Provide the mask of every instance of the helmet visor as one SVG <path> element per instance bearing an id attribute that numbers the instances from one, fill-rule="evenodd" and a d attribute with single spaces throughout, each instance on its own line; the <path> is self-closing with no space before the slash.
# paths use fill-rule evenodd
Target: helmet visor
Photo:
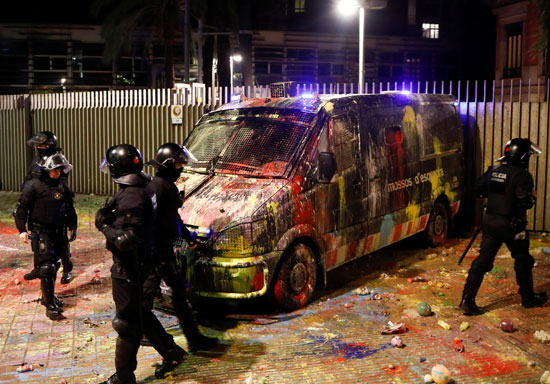
<path id="1" fill-rule="evenodd" d="M 109 174 L 109 165 L 107 160 L 105 156 L 100 166 L 100 171 L 106 174 Z"/>
<path id="2" fill-rule="evenodd" d="M 196 157 L 184 146 L 182 146 L 182 149 L 187 157 L 187 164 L 192 164 L 198 161 Z"/>
<path id="3" fill-rule="evenodd" d="M 541 154 L 542 154 L 542 150 L 536 145 L 537 144 L 531 143 L 529 151 L 530 154 L 533 155 L 537 156 Z"/>

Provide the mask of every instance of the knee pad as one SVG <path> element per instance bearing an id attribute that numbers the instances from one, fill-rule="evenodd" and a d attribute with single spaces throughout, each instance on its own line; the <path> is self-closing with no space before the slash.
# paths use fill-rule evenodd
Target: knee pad
<path id="1" fill-rule="evenodd" d="M 43 277 L 50 277 L 55 275 L 57 270 L 55 264 L 51 262 L 46 262 L 48 263 L 42 263 L 40 267 L 40 276 Z"/>
<path id="2" fill-rule="evenodd" d="M 517 256 L 514 257 L 515 261 L 514 265 L 515 269 L 520 268 L 527 269 L 531 270 L 533 268 L 535 261 L 533 257 L 530 254 L 526 253 L 528 254 L 524 254 Z"/>
<path id="3" fill-rule="evenodd" d="M 120 318 L 115 316 L 115 317 L 112 321 L 112 325 L 114 330 L 122 337 L 133 338 L 140 339 L 140 334 L 138 326 Z"/>

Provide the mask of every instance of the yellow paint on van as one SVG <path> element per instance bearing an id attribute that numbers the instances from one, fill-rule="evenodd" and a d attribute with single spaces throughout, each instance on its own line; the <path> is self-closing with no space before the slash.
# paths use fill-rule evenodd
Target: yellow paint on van
<path id="1" fill-rule="evenodd" d="M 410 106 L 405 106 L 403 109 L 404 115 L 402 121 L 402 126 L 416 130 L 416 118 L 415 113 L 412 107 Z"/>
<path id="2" fill-rule="evenodd" d="M 346 205 L 345 189 L 346 191 L 345 180 L 342 174 L 338 176 L 339 194 L 339 224 L 341 228 L 344 226 L 345 219 Z"/>
<path id="3" fill-rule="evenodd" d="M 418 204 L 409 204 L 405 209 L 405 213 L 408 221 L 413 220 L 419 217 L 421 209 L 421 206 Z"/>
<path id="4" fill-rule="evenodd" d="M 334 109 L 334 103 L 332 102 L 328 102 L 324 105 L 324 109 L 329 113 L 332 113 Z"/>
<path id="5" fill-rule="evenodd" d="M 269 237 L 271 237 L 272 247 L 276 247 L 277 241 L 279 237 L 279 227 L 278 212 L 279 202 L 273 201 L 272 201 L 267 204 L 267 210 L 272 212 L 272 216 L 274 221 L 275 229 L 275 234 L 271 234 L 274 235 Z M 267 231 L 267 221 L 265 225 Z"/>

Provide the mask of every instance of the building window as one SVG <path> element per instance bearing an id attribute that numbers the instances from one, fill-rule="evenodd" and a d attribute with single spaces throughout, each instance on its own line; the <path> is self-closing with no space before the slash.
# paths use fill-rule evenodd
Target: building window
<path id="1" fill-rule="evenodd" d="M 305 12 L 305 0 L 294 0 L 294 13 L 301 13 Z"/>
<path id="2" fill-rule="evenodd" d="M 522 56 L 522 41 L 523 23 L 518 23 L 510 24 L 506 26 L 507 39 L 506 60 L 503 77 L 517 77 L 521 76 Z"/>
<path id="3" fill-rule="evenodd" d="M 438 39 L 439 37 L 439 24 L 426 23 L 422 23 L 422 36 L 423 38 L 434 39 Z"/>

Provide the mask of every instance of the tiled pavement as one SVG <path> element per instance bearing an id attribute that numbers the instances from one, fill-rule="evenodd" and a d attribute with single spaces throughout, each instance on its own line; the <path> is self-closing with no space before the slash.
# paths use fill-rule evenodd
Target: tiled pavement
<path id="1" fill-rule="evenodd" d="M 537 383 L 542 373 L 550 368 L 550 345 L 538 342 L 533 335 L 536 330 L 550 331 L 550 306 L 527 310 L 522 309 L 516 290 L 512 260 L 504 247 L 481 288 L 478 303 L 488 309 L 487 314 L 469 319 L 456 310 L 467 268 L 477 252 L 470 252 L 461 268 L 455 264 L 469 239 L 451 239 L 442 249 L 423 249 L 411 240 L 349 264 L 329 273 L 329 286 L 321 291 L 315 301 L 304 309 L 290 313 L 274 313 L 261 300 L 244 304 L 212 302 L 200 304 L 201 328 L 205 334 L 218 337 L 222 343 L 214 351 L 192 355 L 170 376 L 163 380 L 154 379 L 152 366 L 161 359 L 152 348 L 142 347 L 138 355 L 137 382 L 210 383 L 420 383 L 435 363 L 444 364 L 451 372 L 456 383 Z M 0 383 L 98 383 L 113 372 L 115 334 L 110 323 L 113 310 L 109 279 L 110 255 L 104 250 L 102 238 L 93 228 L 92 217 L 103 197 L 77 196 L 77 207 L 81 221 L 79 237 L 72 245 L 77 278 L 67 286 L 57 285 L 56 289 L 65 302 L 65 320 L 54 322 L 45 317 L 44 308 L 36 302 L 39 295 L 39 280 L 25 282 L 21 276 L 31 268 L 30 247 L 19 243 L 10 213 L 17 198 L 16 193 L 0 192 Z M 533 235 L 531 248 L 537 264 L 534 270 L 537 289 L 550 291 L 550 256 L 542 253 L 542 247 L 550 247 L 550 237 Z M 409 331 L 401 336 L 405 344 L 404 348 L 393 348 L 389 343 L 392 336 L 379 333 L 388 321 L 406 323 Z M 178 328 L 174 317 L 158 312 L 158 316 L 180 345 L 186 348 L 186 342 Z M 420 317 L 416 312 L 416 304 L 421 301 L 430 302 L 434 316 Z M 511 318 L 517 331 L 506 334 L 497 327 L 503 318 Z M 381 294 L 380 300 L 373 300 L 355 291 L 362 286 Z M 465 352 L 456 352 L 451 345 L 455 337 L 461 337 Z M 15 370 L 23 362 L 34 364 L 34 371 L 19 373 Z M 407 279 L 419 275 L 425 277 L 427 282 L 409 283 Z M 444 320 L 453 327 L 450 331 L 437 326 L 437 320 Z M 470 322 L 470 328 L 462 333 L 458 328 L 462 321 Z"/>

